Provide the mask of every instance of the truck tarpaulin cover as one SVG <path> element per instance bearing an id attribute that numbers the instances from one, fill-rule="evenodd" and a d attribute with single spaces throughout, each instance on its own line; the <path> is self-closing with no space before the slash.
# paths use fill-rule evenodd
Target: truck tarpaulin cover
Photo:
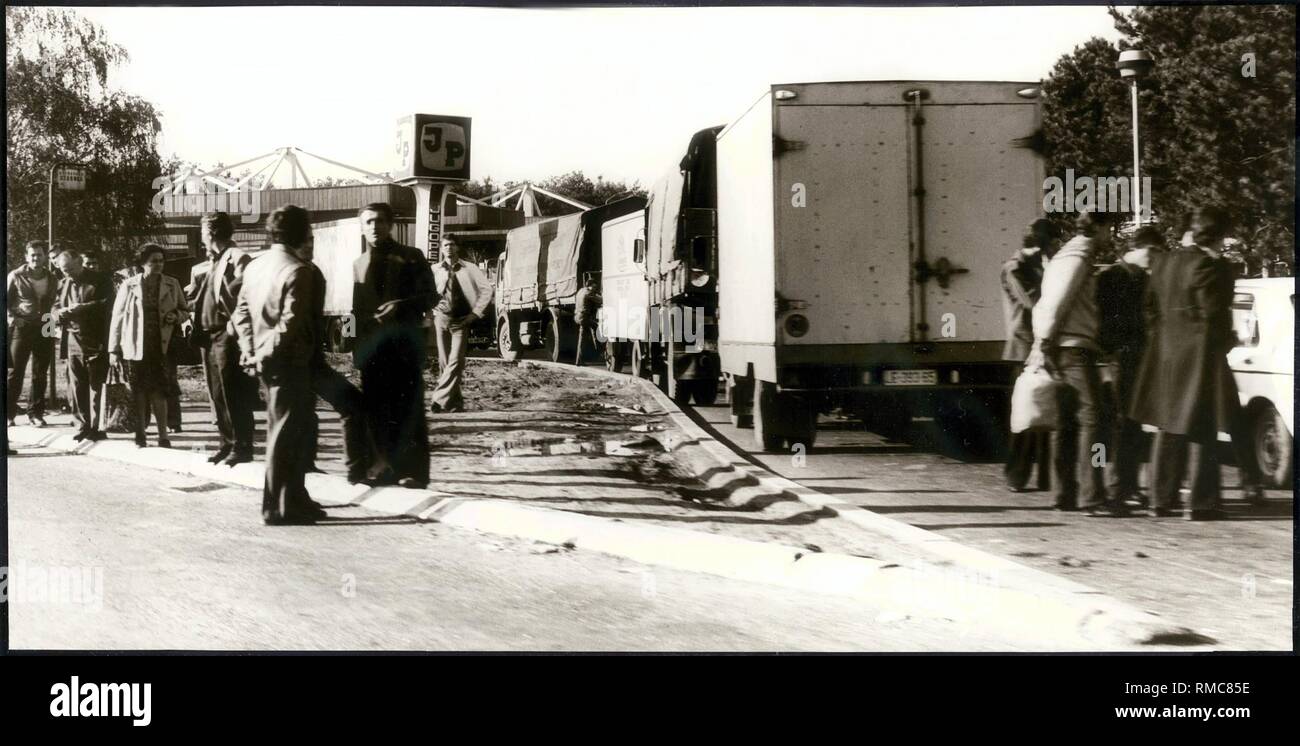
<path id="1" fill-rule="evenodd" d="M 659 271 L 664 271 L 676 259 L 674 247 L 679 244 L 679 221 L 684 207 L 712 208 L 716 201 L 716 137 L 723 127 L 712 127 L 695 133 L 678 167 L 665 174 L 654 186 L 651 192 L 647 230 L 648 257 L 659 257 Z"/>
<path id="2" fill-rule="evenodd" d="M 508 238 L 507 261 L 502 271 L 505 280 L 503 287 L 509 289 L 507 297 L 500 299 L 508 308 L 521 305 L 531 306 L 539 301 L 546 306 L 576 296 L 580 239 L 582 232 L 582 212 L 540 222 L 510 231 Z"/>

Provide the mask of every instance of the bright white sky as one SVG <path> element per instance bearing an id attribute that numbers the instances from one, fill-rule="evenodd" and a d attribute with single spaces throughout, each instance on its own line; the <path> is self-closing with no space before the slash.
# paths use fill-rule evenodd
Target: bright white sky
<path id="1" fill-rule="evenodd" d="M 1104 6 L 1025 8 L 713 8 L 533 9 L 265 7 L 189 8 L 79 8 L 132 56 L 111 84 L 148 99 L 163 112 L 163 154 L 204 163 L 234 163 L 287 144 L 374 172 L 390 169 L 396 119 L 413 111 L 473 117 L 473 178 L 538 179 L 571 170 L 649 184 L 678 159 L 693 131 L 734 119 L 772 83 L 878 79 L 1039 80 L 1059 57 L 1093 36 L 1118 39 Z M 308 159 L 304 164 L 312 177 L 338 172 Z"/>

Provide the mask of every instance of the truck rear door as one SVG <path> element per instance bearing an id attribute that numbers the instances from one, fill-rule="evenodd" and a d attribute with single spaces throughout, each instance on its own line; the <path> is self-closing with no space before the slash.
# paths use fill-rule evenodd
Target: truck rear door
<path id="1" fill-rule="evenodd" d="M 1002 262 L 1016 249 L 1027 226 L 1038 216 L 1042 177 L 1040 158 L 1015 142 L 1033 135 L 1038 125 L 1038 102 L 1018 95 L 1028 84 L 943 82 L 807 83 L 774 88 L 778 291 L 788 303 L 787 315 L 799 312 L 809 320 L 803 336 L 783 335 L 784 345 L 996 341 L 1004 338 L 999 274 Z M 924 90 L 919 104 L 908 92 Z"/>

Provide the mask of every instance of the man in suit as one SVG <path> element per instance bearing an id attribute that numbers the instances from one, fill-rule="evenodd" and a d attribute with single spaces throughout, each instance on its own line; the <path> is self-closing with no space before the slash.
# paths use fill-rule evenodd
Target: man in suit
<path id="1" fill-rule="evenodd" d="M 417 249 L 396 243 L 392 238 L 393 212 L 387 203 L 372 203 L 358 212 L 367 249 L 354 263 L 353 313 L 358 335 L 353 351 L 355 367 L 360 371 L 365 408 L 378 453 L 370 475 L 372 481 L 422 489 L 429 481 L 429 456 L 427 426 L 425 418 L 423 372 L 429 337 L 422 323 L 434 297 L 433 276 L 427 259 Z"/>
<path id="2" fill-rule="evenodd" d="M 1234 285 L 1232 266 L 1220 255 L 1230 227 L 1227 211 L 1210 205 L 1193 213 L 1190 246 L 1152 257 L 1150 278 L 1145 299 L 1149 339 L 1140 367 L 1131 408 L 1132 419 L 1159 428 L 1154 448 L 1154 511 L 1157 516 L 1175 516 L 1183 513 L 1178 493 L 1190 454 L 1192 466 L 1189 520 L 1224 520 L 1228 515 L 1222 508 L 1217 433 L 1230 432 L 1236 444 L 1240 437 L 1243 419 L 1237 389 L 1226 356 L 1237 340 L 1230 317 Z M 1260 480 L 1246 459 L 1242 481 L 1249 495 L 1258 492 Z"/>
<path id="3" fill-rule="evenodd" d="M 1056 251 L 1059 245 L 1059 231 L 1049 220 L 1039 219 L 1033 223 L 1021 249 L 1003 265 L 1001 275 L 1007 338 L 1002 359 L 1023 364 L 1033 345 L 1032 311 L 1040 296 L 1044 264 Z M 1037 488 L 1042 491 L 1050 490 L 1050 432 L 1026 431 L 1011 434 L 1008 460 L 1004 470 L 1008 488 L 1015 493 L 1024 490 L 1034 465 L 1038 465 Z"/>
<path id="4" fill-rule="evenodd" d="M 71 247 L 60 254 L 59 261 L 63 276 L 52 312 L 55 320 L 65 331 L 68 345 L 67 378 L 73 415 L 79 426 L 74 439 L 98 441 L 107 437 L 99 418 L 104 387 L 109 367 L 107 342 L 114 291 L 111 279 L 104 274 L 84 268 L 84 251 Z"/>
<path id="5" fill-rule="evenodd" d="M 432 395 L 431 411 L 435 413 L 463 411 L 464 403 L 461 389 L 467 350 L 467 336 L 471 325 L 484 314 L 493 297 L 493 288 L 482 271 L 473 263 L 462 261 L 460 247 L 453 237 L 445 236 L 442 243 L 442 261 L 433 268 L 434 282 L 439 297 L 433 314 L 440 370 L 440 376 Z"/>
<path id="6" fill-rule="evenodd" d="M 250 260 L 249 255 L 239 249 L 233 241 L 233 222 L 226 212 L 204 214 L 201 225 L 201 238 L 208 251 L 210 268 L 196 288 L 194 338 L 200 347 L 211 408 L 220 436 L 220 447 L 207 460 L 213 464 L 224 460 L 230 467 L 253 459 L 254 410 L 257 400 L 256 381 L 241 368 L 239 347 L 230 321 L 236 305 L 244 271 Z"/>
<path id="7" fill-rule="evenodd" d="M 268 435 L 262 516 L 267 525 L 311 523 L 325 515 L 323 508 L 309 497 L 304 483 L 308 457 L 314 450 L 313 436 L 314 398 L 311 381 L 311 361 L 323 341 L 317 337 L 322 321 L 313 317 L 317 290 L 311 265 L 296 255 L 309 240 L 311 232 L 308 212 L 294 204 L 275 210 L 266 220 L 272 246 L 263 256 L 248 264 L 232 320 L 238 335 L 242 364 L 257 370 L 267 389 L 267 425 Z"/>

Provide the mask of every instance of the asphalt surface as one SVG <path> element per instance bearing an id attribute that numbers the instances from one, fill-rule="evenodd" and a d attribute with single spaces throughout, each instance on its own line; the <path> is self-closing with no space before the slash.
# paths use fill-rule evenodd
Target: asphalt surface
<path id="1" fill-rule="evenodd" d="M 1195 523 L 1173 518 L 1097 518 L 1054 510 L 1052 492 L 1010 493 L 1004 486 L 1001 463 L 971 463 L 875 435 L 851 421 L 822 416 L 816 445 L 805 454 L 769 454 L 756 450 L 751 430 L 731 427 L 726 404 L 690 410 L 698 423 L 756 463 L 805 486 L 892 518 L 1049 572 L 1066 576 L 1142 608 L 1174 619 L 1216 639 L 1221 647 L 1252 650 L 1293 650 L 1293 493 L 1270 490 L 1266 507 L 1252 508 L 1242 501 L 1235 469 L 1224 468 L 1225 503 L 1232 521 Z"/>
<path id="2" fill-rule="evenodd" d="M 10 566 L 10 645 L 15 649 L 114 649 L 155 650 L 880 651 L 1021 650 L 1025 642 L 957 622 L 871 609 L 861 602 L 640 565 L 609 556 L 489 536 L 430 524 L 379 517 L 359 509 L 332 510 L 330 521 L 313 527 L 264 527 L 259 520 L 260 493 L 164 472 L 153 472 L 93 458 L 24 448 L 7 459 Z M 61 567 L 77 571 L 50 585 Z"/>

